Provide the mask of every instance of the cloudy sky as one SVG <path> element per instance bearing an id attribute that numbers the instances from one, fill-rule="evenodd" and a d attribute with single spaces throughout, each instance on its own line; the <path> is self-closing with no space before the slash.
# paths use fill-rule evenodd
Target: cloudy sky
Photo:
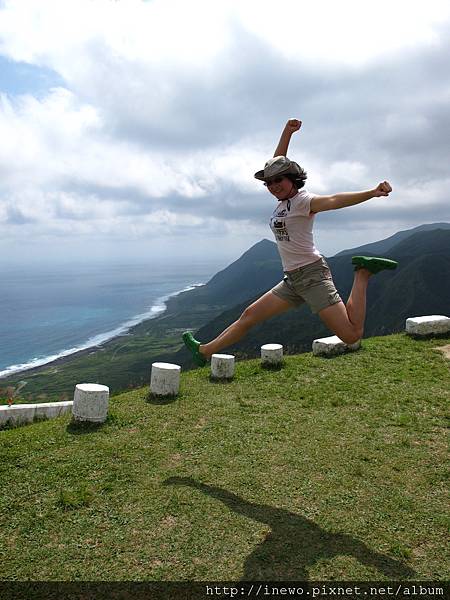
<path id="1" fill-rule="evenodd" d="M 190 261 L 205 257 L 228 261 L 264 237 L 272 239 L 267 220 L 274 206 L 273 198 L 253 176 L 272 154 L 285 121 L 292 116 L 303 120 L 303 127 L 292 141 L 289 155 L 308 171 L 307 190 L 321 194 L 372 188 L 386 178 L 395 189 L 389 198 L 374 199 L 360 206 L 321 214 L 316 219 L 316 242 L 326 255 L 424 223 L 450 221 L 449 201 L 450 3 L 446 0 L 380 0 L 370 3 L 357 0 L 287 0 L 277 3 L 265 0 L 0 0 L 0 254 L 3 262 L 94 259 L 147 259 Z"/>

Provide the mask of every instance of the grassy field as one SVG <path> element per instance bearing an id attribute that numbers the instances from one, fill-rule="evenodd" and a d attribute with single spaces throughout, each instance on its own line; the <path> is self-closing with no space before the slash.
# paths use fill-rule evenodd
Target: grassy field
<path id="1" fill-rule="evenodd" d="M 365 340 L 361 351 L 327 360 L 309 354 L 287 357 L 283 370 L 264 371 L 258 361 L 237 362 L 235 379 L 230 383 L 210 383 L 208 367 L 182 374 L 181 394 L 167 403 L 149 396 L 146 387 L 112 397 L 108 422 L 99 428 L 77 427 L 66 417 L 0 432 L 1 471 L 0 520 L 1 580 L 298 580 L 448 580 L 449 557 L 446 548 L 448 524 L 446 412 L 450 387 L 449 362 L 433 347 L 450 343 L 448 339 L 416 341 L 402 334 Z"/>

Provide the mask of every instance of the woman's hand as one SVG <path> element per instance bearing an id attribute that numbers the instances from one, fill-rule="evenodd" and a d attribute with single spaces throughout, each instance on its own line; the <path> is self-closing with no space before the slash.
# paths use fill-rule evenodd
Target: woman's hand
<path id="1" fill-rule="evenodd" d="M 289 119 L 286 124 L 285 129 L 287 131 L 291 134 L 292 134 L 300 129 L 302 124 L 302 121 L 295 119 Z"/>
<path id="2" fill-rule="evenodd" d="M 287 152 L 292 134 L 300 129 L 302 122 L 296 119 L 289 119 L 286 124 L 283 130 L 281 135 L 280 140 L 275 150 L 274 157 L 279 156 L 287 156 Z"/>
<path id="3" fill-rule="evenodd" d="M 391 185 L 386 181 L 380 183 L 375 190 L 374 189 L 373 197 L 388 196 L 392 189 Z"/>

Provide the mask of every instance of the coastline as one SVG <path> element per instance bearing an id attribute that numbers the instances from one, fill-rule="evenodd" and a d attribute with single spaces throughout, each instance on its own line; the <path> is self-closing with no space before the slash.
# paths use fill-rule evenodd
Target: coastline
<path id="1" fill-rule="evenodd" d="M 167 295 L 158 297 L 148 312 L 131 318 L 123 324 L 112 330 L 113 334 L 108 336 L 109 331 L 91 338 L 92 342 L 97 338 L 107 337 L 97 343 L 92 343 L 84 347 L 82 343 L 80 348 L 75 348 L 66 350 L 62 350 L 60 354 L 54 357 L 46 357 L 42 359 L 42 363 L 27 367 L 28 364 L 32 365 L 33 361 L 20 365 L 12 365 L 0 373 L 0 382 L 23 375 L 26 376 L 31 376 L 44 370 L 50 368 L 65 364 L 76 358 L 103 351 L 111 344 L 116 343 L 119 339 L 132 336 L 134 331 L 145 324 L 158 318 L 165 317 L 167 312 L 170 299 L 175 297 L 184 292 L 190 291 L 205 285 L 205 283 L 194 283 Z M 85 344 L 88 344 L 90 340 L 86 340 Z M 8 372 L 8 369 L 15 369 Z M 34 359 L 37 361 L 41 359 Z"/>

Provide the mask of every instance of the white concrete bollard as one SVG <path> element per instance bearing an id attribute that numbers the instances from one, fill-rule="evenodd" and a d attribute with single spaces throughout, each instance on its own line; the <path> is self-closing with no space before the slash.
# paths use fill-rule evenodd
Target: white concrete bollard
<path id="1" fill-rule="evenodd" d="M 181 366 L 173 364 L 160 362 L 152 363 L 150 390 L 151 388 L 151 393 L 157 396 L 173 396 L 177 395 L 179 391 Z"/>
<path id="2" fill-rule="evenodd" d="M 62 402 L 29 404 L 19 404 L 8 406 L 0 406 L 0 426 L 10 423 L 16 425 L 31 423 L 36 419 L 51 419 L 59 416 L 71 410 L 74 401 L 66 401 Z"/>
<path id="3" fill-rule="evenodd" d="M 211 377 L 214 379 L 232 379 L 234 375 L 235 365 L 235 358 L 233 355 L 221 354 L 213 354 L 211 358 Z"/>
<path id="4" fill-rule="evenodd" d="M 450 331 L 450 318 L 442 315 L 428 315 L 430 316 L 425 316 L 410 318 L 406 319 L 406 333 L 415 336 L 424 336 L 436 334 L 443 334 Z"/>
<path id="5" fill-rule="evenodd" d="M 109 388 L 103 385 L 88 383 L 77 384 L 75 390 L 72 411 L 73 416 L 76 421 L 86 421 L 90 422 L 101 423 L 105 421 L 107 417 L 109 398 Z"/>
<path id="6" fill-rule="evenodd" d="M 0 424 L 3 425 L 8 422 L 15 425 L 34 422 L 33 421 L 35 417 L 36 405 L 34 404 L 20 404 L 14 405 L 2 405 L 0 408 Z"/>
<path id="7" fill-rule="evenodd" d="M 322 338 L 314 340 L 312 346 L 312 351 L 315 356 L 332 356 L 359 349 L 361 345 L 361 340 L 359 340 L 353 344 L 346 344 L 336 336 L 329 336 L 331 337 Z"/>
<path id="8" fill-rule="evenodd" d="M 283 346 L 280 344 L 266 344 L 261 347 L 261 361 L 263 366 L 278 366 L 282 364 L 283 360 Z"/>
<path id="9" fill-rule="evenodd" d="M 45 403 L 41 403 L 35 404 L 35 419 L 52 419 L 60 416 L 71 410 L 73 406 L 73 401 L 61 401 L 63 402 Z"/>

